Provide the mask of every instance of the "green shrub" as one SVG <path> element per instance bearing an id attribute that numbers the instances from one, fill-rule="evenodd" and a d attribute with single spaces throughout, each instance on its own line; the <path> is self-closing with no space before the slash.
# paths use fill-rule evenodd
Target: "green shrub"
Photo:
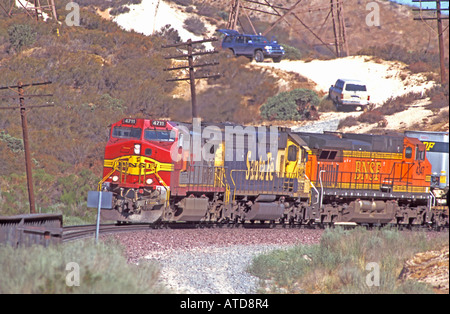
<path id="1" fill-rule="evenodd" d="M 281 44 L 281 45 L 284 49 L 285 52 L 284 59 L 293 60 L 300 60 L 302 57 L 300 50 L 294 47 L 290 46 L 286 44 Z"/>
<path id="2" fill-rule="evenodd" d="M 26 24 L 15 24 L 8 28 L 9 41 L 14 50 L 18 52 L 22 51 L 23 48 L 32 45 L 36 40 L 36 34 L 33 30 L 31 26 Z"/>
<path id="3" fill-rule="evenodd" d="M 295 89 L 295 90 L 280 93 L 268 99 L 266 103 L 259 109 L 262 117 L 269 120 L 301 120 L 306 118 L 306 113 L 302 110 L 309 105 L 316 106 L 319 104 L 320 100 L 316 92 L 308 89 Z"/>
<path id="4" fill-rule="evenodd" d="M 181 42 L 181 38 L 179 35 L 178 31 L 172 27 L 171 26 L 170 24 L 166 24 L 165 26 L 161 27 L 161 29 L 155 33 L 155 36 L 158 36 L 165 39 L 168 43 L 172 44 Z"/>
<path id="5" fill-rule="evenodd" d="M 199 18 L 195 17 L 188 17 L 184 22 L 184 28 L 190 32 L 196 34 L 194 35 L 199 35 L 203 34 L 206 30 L 206 28 L 204 24 Z"/>
<path id="6" fill-rule="evenodd" d="M 8 148 L 14 152 L 15 153 L 22 152 L 24 151 L 23 140 L 18 138 L 16 138 L 8 134 L 4 131 L 0 131 L 0 141 L 2 141 L 6 143 Z"/>

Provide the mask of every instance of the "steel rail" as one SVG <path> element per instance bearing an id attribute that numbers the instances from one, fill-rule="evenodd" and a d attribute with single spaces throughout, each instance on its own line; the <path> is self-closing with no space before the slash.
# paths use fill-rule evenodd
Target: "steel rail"
<path id="1" fill-rule="evenodd" d="M 350 229 L 358 227 L 365 227 L 369 230 L 384 227 L 379 226 L 344 224 L 322 224 L 318 223 L 310 225 L 306 224 L 267 223 L 251 222 L 232 222 L 224 223 L 218 222 L 214 223 L 210 222 L 206 223 L 196 222 L 186 222 L 184 223 L 175 222 L 171 223 L 160 223 L 156 224 L 144 223 L 114 224 L 100 224 L 100 235 L 119 233 L 122 232 L 132 232 L 153 230 L 160 229 L 185 229 L 220 228 L 228 228 L 269 229 L 276 229 L 280 228 L 287 229 L 301 228 L 306 229 L 321 229 L 339 227 Z M 63 228 L 62 243 L 88 238 L 95 237 L 96 224 L 91 225 L 87 225 L 67 226 Z M 387 224 L 399 230 L 420 231 L 441 231 L 445 232 L 449 230 L 448 226 L 443 226 L 437 230 L 429 226 L 407 226 L 392 224 Z"/>

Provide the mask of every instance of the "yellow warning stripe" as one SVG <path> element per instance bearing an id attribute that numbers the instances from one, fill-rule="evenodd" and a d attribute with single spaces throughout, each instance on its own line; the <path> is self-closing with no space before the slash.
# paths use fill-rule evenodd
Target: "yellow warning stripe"
<path id="1" fill-rule="evenodd" d="M 131 155 L 129 156 L 123 156 L 113 159 L 104 159 L 104 168 L 116 168 L 119 172 L 126 173 L 130 175 L 138 175 L 151 174 L 156 173 L 160 171 L 174 171 L 174 165 L 170 163 L 161 163 L 154 159 L 148 157 Z"/>

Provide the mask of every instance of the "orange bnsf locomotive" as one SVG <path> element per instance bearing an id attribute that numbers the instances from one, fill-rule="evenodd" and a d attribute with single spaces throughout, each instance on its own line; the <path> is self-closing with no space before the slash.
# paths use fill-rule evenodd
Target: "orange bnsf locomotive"
<path id="1" fill-rule="evenodd" d="M 126 118 L 112 125 L 110 137 L 105 150 L 103 178 L 99 184 L 99 189 L 113 193 L 113 208 L 102 210 L 102 219 L 133 222 L 204 222 L 237 223 L 246 222 L 298 224 L 397 224 L 414 225 L 431 224 L 448 225 L 448 217 L 436 221 L 430 199 L 431 166 L 426 157 L 425 145 L 418 140 L 400 135 L 384 136 L 349 134 L 328 134 L 296 133 L 284 128 L 248 127 L 230 124 L 210 125 L 196 125 L 157 120 Z"/>
<path id="2" fill-rule="evenodd" d="M 321 134 L 304 133 L 300 135 L 312 149 L 311 157 L 308 163 L 307 176 L 318 186 L 313 195 L 313 202 L 319 202 L 321 221 L 332 222 L 376 223 L 391 223 L 413 225 L 420 225 L 433 220 L 431 208 L 430 197 L 431 166 L 426 157 L 426 147 L 421 142 L 414 138 L 409 138 L 402 135 L 389 135 L 343 134 L 335 133 Z"/>

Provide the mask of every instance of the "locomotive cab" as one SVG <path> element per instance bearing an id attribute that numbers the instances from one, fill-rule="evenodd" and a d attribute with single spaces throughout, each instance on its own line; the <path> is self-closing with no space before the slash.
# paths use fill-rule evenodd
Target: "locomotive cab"
<path id="1" fill-rule="evenodd" d="M 104 219 L 111 220 L 120 220 L 124 219 L 131 220 L 158 220 L 170 192 L 170 173 L 173 169 L 173 164 L 170 155 L 170 151 L 179 134 L 173 124 L 165 121 L 158 120 L 136 119 L 126 118 L 112 125 L 109 140 L 105 149 L 105 155 L 103 177 L 98 188 L 113 192 L 115 196 L 115 211 L 104 211 Z"/>

